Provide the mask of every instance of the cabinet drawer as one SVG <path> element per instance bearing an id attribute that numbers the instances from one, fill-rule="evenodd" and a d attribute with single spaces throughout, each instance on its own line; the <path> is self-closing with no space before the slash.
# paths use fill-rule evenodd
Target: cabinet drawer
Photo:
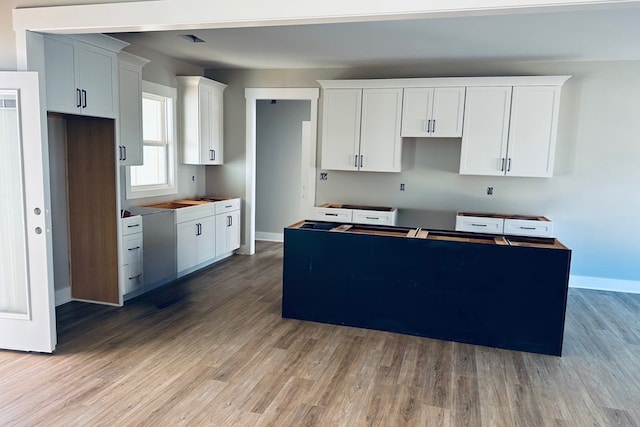
<path id="1" fill-rule="evenodd" d="M 395 211 L 391 212 L 378 211 L 374 210 L 362 210 L 358 209 L 353 211 L 353 216 L 352 223 L 363 224 L 386 225 L 395 225 L 396 219 Z"/>
<path id="2" fill-rule="evenodd" d="M 502 218 L 483 217 L 463 216 L 456 216 L 456 224 L 455 231 L 465 231 L 486 233 L 495 234 L 502 234 L 504 227 L 504 219 Z"/>
<path id="3" fill-rule="evenodd" d="M 215 202 L 215 214 L 220 214 L 238 210 L 240 210 L 240 199 L 238 198 L 222 201 Z"/>
<path id="4" fill-rule="evenodd" d="M 124 265 L 124 294 L 128 293 L 140 288 L 143 284 L 142 272 L 141 263 L 132 263 Z"/>
<path id="5" fill-rule="evenodd" d="M 352 222 L 352 209 L 330 208 L 320 208 L 316 207 L 314 210 L 314 219 L 322 221 L 345 222 Z"/>
<path id="6" fill-rule="evenodd" d="M 214 207 L 215 203 L 207 203 L 203 204 L 197 205 L 176 209 L 175 212 L 176 223 L 180 223 L 214 215 L 215 209 Z"/>
<path id="7" fill-rule="evenodd" d="M 122 242 L 123 250 L 123 262 L 126 264 L 133 262 L 138 262 L 141 260 L 142 256 L 143 245 L 142 234 L 138 233 L 139 234 L 134 234 L 124 237 Z"/>
<path id="8" fill-rule="evenodd" d="M 142 218 L 139 214 L 135 216 L 132 216 L 121 219 L 122 223 L 122 235 L 124 236 L 129 235 L 135 233 L 142 233 L 143 229 Z"/>
<path id="9" fill-rule="evenodd" d="M 504 224 L 504 234 L 511 235 L 537 236 L 540 237 L 553 237 L 553 224 L 551 221 L 539 220 L 533 220 L 511 219 L 506 218 Z"/>

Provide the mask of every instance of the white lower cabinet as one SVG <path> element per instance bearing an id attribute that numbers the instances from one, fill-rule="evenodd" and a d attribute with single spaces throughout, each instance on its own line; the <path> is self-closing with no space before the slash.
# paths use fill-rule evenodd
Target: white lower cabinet
<path id="1" fill-rule="evenodd" d="M 215 257 L 215 218 L 213 204 L 205 204 L 203 205 L 179 209 L 176 210 L 176 230 L 177 252 L 177 276 L 179 277 L 192 272 L 212 261 Z"/>
<path id="2" fill-rule="evenodd" d="M 363 224 L 378 225 L 396 225 L 397 219 L 397 208 L 385 207 L 374 207 L 326 203 L 319 206 L 314 207 L 314 219 L 323 221 L 334 222 Z"/>
<path id="3" fill-rule="evenodd" d="M 121 226 L 122 230 L 121 243 L 122 263 L 121 290 L 124 295 L 141 289 L 144 283 L 143 278 L 143 241 L 142 216 L 133 216 L 131 217 L 123 218 Z"/>
<path id="4" fill-rule="evenodd" d="M 220 257 L 233 251 L 240 247 L 240 226 L 241 222 L 240 215 L 240 199 L 236 198 L 222 201 L 215 202 L 216 224 L 216 244 L 215 242 L 216 257 Z"/>
<path id="5" fill-rule="evenodd" d="M 476 232 L 491 234 L 517 235 L 521 236 L 542 237 L 554 237 L 553 226 L 553 222 L 544 216 L 511 215 L 505 214 L 487 213 L 457 212 L 455 231 Z"/>

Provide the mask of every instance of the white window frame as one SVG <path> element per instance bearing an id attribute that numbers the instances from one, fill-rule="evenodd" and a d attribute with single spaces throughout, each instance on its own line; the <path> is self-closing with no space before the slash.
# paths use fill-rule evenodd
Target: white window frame
<path id="1" fill-rule="evenodd" d="M 148 186 L 132 187 L 131 182 L 131 174 L 130 170 L 131 166 L 126 166 L 126 200 L 178 194 L 177 168 L 177 89 L 170 87 L 146 81 L 142 81 L 142 92 L 161 97 L 167 98 L 168 119 L 167 124 L 168 151 L 167 168 L 167 174 L 168 184 Z"/>

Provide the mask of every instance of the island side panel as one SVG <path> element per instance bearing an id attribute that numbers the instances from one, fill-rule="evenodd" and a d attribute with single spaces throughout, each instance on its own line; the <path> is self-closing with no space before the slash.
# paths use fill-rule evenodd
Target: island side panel
<path id="1" fill-rule="evenodd" d="M 367 328 L 518 350 L 557 355 L 561 355 L 570 258 L 570 250 L 546 249 L 404 238 L 303 229 L 285 229 L 282 317 Z"/>

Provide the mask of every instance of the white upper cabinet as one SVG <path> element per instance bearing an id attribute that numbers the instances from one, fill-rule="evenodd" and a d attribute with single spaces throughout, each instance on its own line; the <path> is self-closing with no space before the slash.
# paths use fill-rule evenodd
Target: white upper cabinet
<path id="1" fill-rule="evenodd" d="M 465 92 L 465 87 L 439 87 L 437 88 L 405 88 L 404 92 L 401 137 L 460 137 L 462 133 Z"/>
<path id="2" fill-rule="evenodd" d="M 513 87 L 481 87 L 467 88 L 467 95 L 461 153 L 460 174 L 530 177 L 552 177 L 554 160 L 560 86 L 515 86 Z"/>
<path id="3" fill-rule="evenodd" d="M 323 93 L 322 169 L 380 172 L 399 172 L 401 168 L 401 142 L 400 131 L 402 108 L 402 88 L 392 89 L 383 88 L 379 89 L 325 89 Z"/>
<path id="4" fill-rule="evenodd" d="M 47 110 L 58 112 L 116 119 L 118 112 L 118 67 L 117 52 L 127 44 L 109 37 L 96 35 L 88 36 L 89 40 L 108 46 L 110 49 L 91 44 L 66 36 L 46 35 L 44 39 L 45 45 L 45 65 L 47 104 Z"/>
<path id="5" fill-rule="evenodd" d="M 119 64 L 119 134 L 118 157 L 120 165 L 126 166 L 143 164 L 142 106 L 142 67 L 150 61 L 125 52 L 120 52 L 118 56 Z"/>
<path id="6" fill-rule="evenodd" d="M 506 170 L 506 162 L 512 87 L 508 87 L 471 87 L 467 88 L 463 133 L 461 150 L 460 169 L 460 174 L 487 175 L 504 175 Z"/>
<path id="7" fill-rule="evenodd" d="M 180 121 L 180 130 L 182 153 L 181 163 L 199 165 L 223 165 L 223 92 L 227 85 L 199 76 L 178 76 L 179 89 Z"/>
<path id="8" fill-rule="evenodd" d="M 361 114 L 362 106 L 362 89 L 328 89 L 323 92 L 322 143 L 322 168 L 332 170 L 347 170 L 354 171 L 358 170 L 357 156 L 359 155 Z"/>
<path id="9" fill-rule="evenodd" d="M 531 177 L 549 177 L 553 175 L 555 148 L 560 91 L 560 87 L 531 86 L 513 87 L 511 110 L 506 174 L 510 176 Z"/>

